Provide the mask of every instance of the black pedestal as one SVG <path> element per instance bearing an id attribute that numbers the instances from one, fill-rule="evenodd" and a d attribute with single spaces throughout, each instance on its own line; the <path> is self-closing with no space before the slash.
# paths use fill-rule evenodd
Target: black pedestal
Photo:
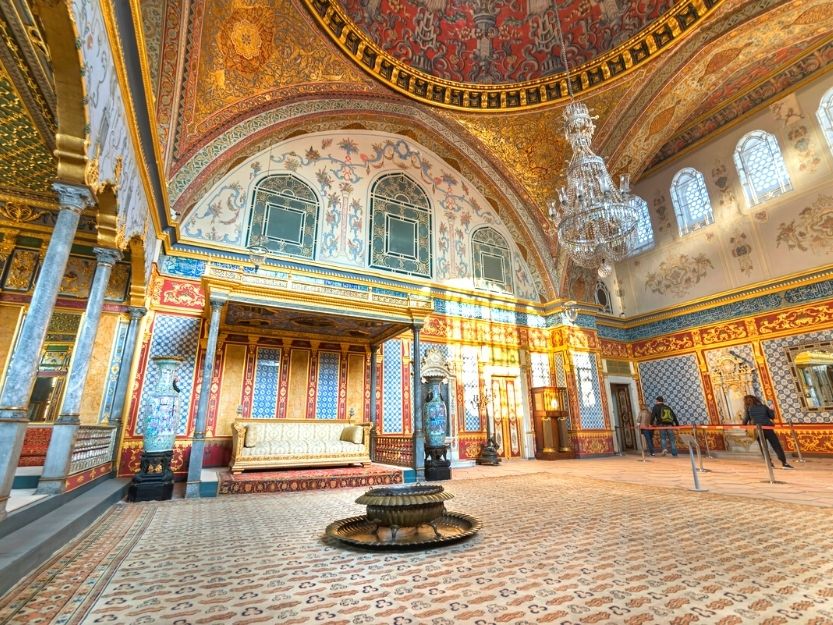
<path id="1" fill-rule="evenodd" d="M 448 446 L 434 447 L 425 446 L 425 480 L 432 481 L 451 480 L 451 475 L 450 462 L 446 457 Z"/>
<path id="2" fill-rule="evenodd" d="M 135 475 L 129 487 L 127 498 L 129 502 L 160 500 L 168 500 L 172 498 L 174 476 L 170 466 L 173 450 L 161 452 L 142 452 L 140 472 Z"/>
<path id="3" fill-rule="evenodd" d="M 494 439 L 489 439 L 486 445 L 482 448 L 479 456 L 476 460 L 476 464 L 481 465 L 487 465 L 494 466 L 499 465 L 501 460 L 498 454 Z"/>

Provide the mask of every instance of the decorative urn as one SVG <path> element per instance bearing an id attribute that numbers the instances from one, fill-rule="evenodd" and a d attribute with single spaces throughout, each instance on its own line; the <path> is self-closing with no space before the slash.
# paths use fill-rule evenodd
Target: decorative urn
<path id="1" fill-rule="evenodd" d="M 143 428 L 143 445 L 145 453 L 153 453 L 173 450 L 177 431 L 179 411 L 179 391 L 176 385 L 175 372 L 183 361 L 181 357 L 164 356 L 151 358 L 158 369 L 158 380 L 152 392 L 149 412 L 146 416 Z"/>

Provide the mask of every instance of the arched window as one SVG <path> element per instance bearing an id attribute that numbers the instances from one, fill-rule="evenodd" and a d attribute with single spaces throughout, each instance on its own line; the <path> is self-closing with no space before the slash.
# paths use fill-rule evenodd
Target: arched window
<path id="1" fill-rule="evenodd" d="M 792 187 L 777 140 L 772 134 L 762 131 L 752 131 L 744 136 L 737 145 L 734 154 L 734 160 L 746 198 L 750 206 L 754 206 L 792 190 Z"/>
<path id="2" fill-rule="evenodd" d="M 371 188 L 371 220 L 369 265 L 376 268 L 429 278 L 431 277 L 431 207 L 427 196 L 420 186 L 404 174 L 396 173 L 383 176 Z"/>
<path id="3" fill-rule="evenodd" d="M 684 168 L 677 173 L 672 180 L 671 187 L 672 202 L 674 206 L 678 222 L 680 235 L 685 235 L 703 226 L 711 224 L 714 220 L 712 208 L 703 175 L 698 170 L 691 168 Z"/>
<path id="4" fill-rule="evenodd" d="M 594 296 L 595 295 L 595 302 L 602 307 L 602 312 L 610 314 L 612 313 L 611 299 L 609 290 L 606 284 L 601 280 L 596 283 Z"/>
<path id="5" fill-rule="evenodd" d="M 474 273 L 475 288 L 513 292 L 511 253 L 507 241 L 498 231 L 490 227 L 481 227 L 472 234 L 472 253 Z"/>
<path id="6" fill-rule="evenodd" d="M 638 196 L 634 196 L 633 201 L 639 212 L 639 218 L 633 240 L 631 254 L 633 255 L 653 247 L 654 243 L 654 236 L 652 224 L 647 203 L 644 199 Z"/>
<path id="7" fill-rule="evenodd" d="M 249 237 L 248 246 L 258 243 L 275 253 L 310 259 L 314 259 L 318 208 L 318 199 L 311 187 L 291 174 L 277 174 L 265 178 L 257 184 L 252 198 L 253 204 L 250 219 Z"/>
<path id="8" fill-rule="evenodd" d="M 831 150 L 833 152 L 833 88 L 830 88 L 823 96 L 816 114 L 821 128 Z"/>

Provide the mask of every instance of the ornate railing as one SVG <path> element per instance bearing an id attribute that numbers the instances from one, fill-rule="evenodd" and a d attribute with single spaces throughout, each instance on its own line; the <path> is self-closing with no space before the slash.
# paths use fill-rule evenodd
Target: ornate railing
<path id="1" fill-rule="evenodd" d="M 69 474 L 72 475 L 107 463 L 112 461 L 116 437 L 116 428 L 109 426 L 101 426 L 81 425 L 78 430 L 71 458 Z"/>
<path id="2" fill-rule="evenodd" d="M 382 435 L 376 437 L 376 445 L 374 461 L 380 463 L 408 467 L 413 466 L 413 439 L 411 435 Z"/>

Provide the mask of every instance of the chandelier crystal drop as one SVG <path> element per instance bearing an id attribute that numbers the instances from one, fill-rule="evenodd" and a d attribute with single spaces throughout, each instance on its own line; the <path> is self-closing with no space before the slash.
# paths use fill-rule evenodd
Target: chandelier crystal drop
<path id="1" fill-rule="evenodd" d="M 572 156 L 567 167 L 566 186 L 559 190 L 557 199 L 548 202 L 549 214 L 556 227 L 559 244 L 574 262 L 581 266 L 596 269 L 600 277 L 605 278 L 612 273 L 612 263 L 623 259 L 629 254 L 637 229 L 639 214 L 629 187 L 629 176 L 621 176 L 619 188 L 615 187 L 603 159 L 592 151 L 591 144 L 595 127 L 594 120 L 585 104 L 574 100 L 569 66 L 567 62 L 564 40 L 556 3 L 556 24 L 561 50 L 562 62 L 566 71 L 566 80 L 570 100 L 563 114 L 565 135 L 572 149 Z"/>

